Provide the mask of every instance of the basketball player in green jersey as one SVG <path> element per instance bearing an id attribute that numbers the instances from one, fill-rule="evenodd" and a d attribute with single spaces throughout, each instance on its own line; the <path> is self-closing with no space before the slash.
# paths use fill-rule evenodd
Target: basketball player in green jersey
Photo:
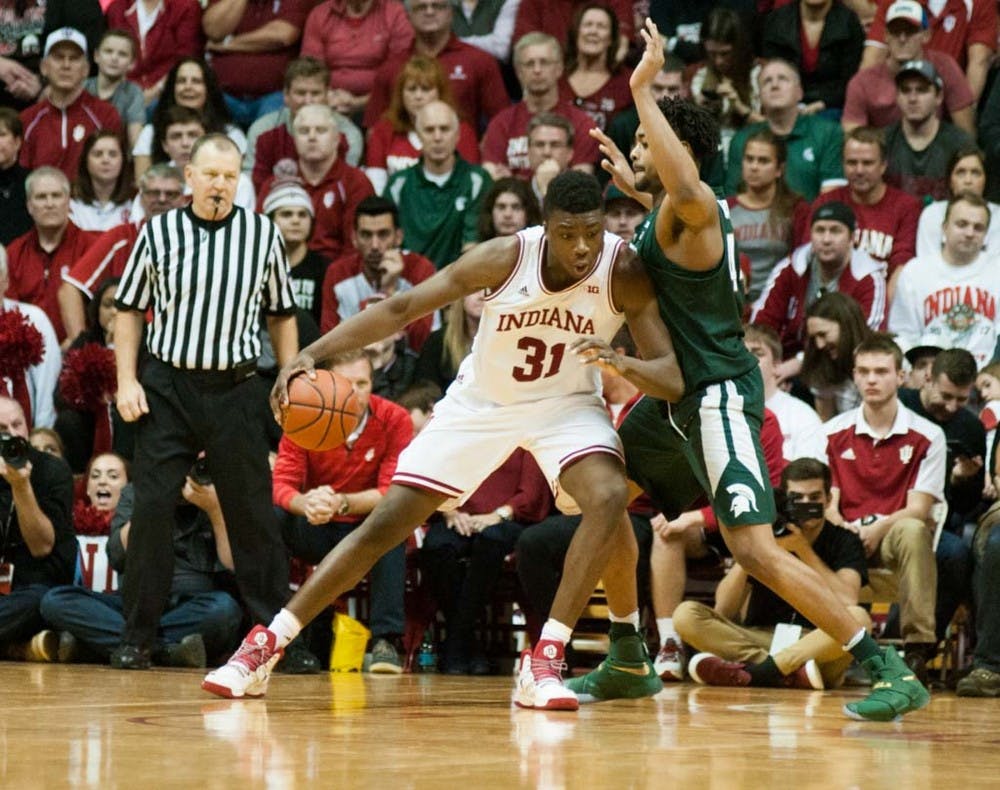
<path id="1" fill-rule="evenodd" d="M 735 561 L 827 633 L 842 642 L 872 676 L 872 691 L 865 700 L 845 704 L 844 713 L 853 718 L 886 721 L 926 705 L 930 696 L 892 647 L 883 651 L 855 621 L 814 570 L 777 545 L 771 529 L 776 511 L 759 440 L 763 411 L 763 386 L 757 362 L 742 342 L 742 288 L 728 211 L 700 179 L 697 161 L 718 147 L 718 127 L 712 116 L 692 103 L 670 99 L 657 106 L 649 87 L 664 63 L 662 42 L 655 25 L 648 19 L 644 30 L 645 52 L 629 81 L 640 120 L 632 156 L 634 171 L 632 192 L 646 192 L 652 211 L 633 242 L 654 284 L 662 318 L 669 329 L 684 377 L 685 396 L 674 406 L 647 396 L 632 410 L 620 428 L 629 476 L 659 502 L 675 507 L 694 497 L 693 478 L 708 495 Z M 576 693 L 600 699 L 622 696 L 630 680 L 616 667 L 616 628 L 612 623 L 610 656 L 596 671 L 566 683 Z M 778 669 L 770 659 L 751 668 L 765 680 Z"/>

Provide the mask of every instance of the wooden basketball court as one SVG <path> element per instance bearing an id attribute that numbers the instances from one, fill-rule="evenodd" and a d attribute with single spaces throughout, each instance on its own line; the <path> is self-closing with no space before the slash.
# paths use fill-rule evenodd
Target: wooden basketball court
<path id="1" fill-rule="evenodd" d="M 684 684 L 669 687 L 653 699 L 592 704 L 574 713 L 541 713 L 516 709 L 509 702 L 511 678 L 453 678 L 435 675 L 373 676 L 349 674 L 273 678 L 266 700 L 226 701 L 203 693 L 198 686 L 202 673 L 188 670 L 116 671 L 104 667 L 1 663 L 0 678 L 5 710 L 0 733 L 0 788 L 293 788 L 297 787 L 450 788 L 540 787 L 545 788 L 854 788 L 983 787 L 1000 785 L 1000 700 L 965 699 L 939 692 L 926 709 L 893 724 L 848 721 L 839 710 L 843 700 L 861 695 L 862 689 L 834 692 L 710 688 Z"/>

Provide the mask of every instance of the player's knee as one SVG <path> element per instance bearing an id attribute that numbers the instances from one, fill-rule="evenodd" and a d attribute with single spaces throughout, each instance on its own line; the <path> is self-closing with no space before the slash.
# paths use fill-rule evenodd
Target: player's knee
<path id="1" fill-rule="evenodd" d="M 599 514 L 605 519 L 617 519 L 625 510 L 628 504 L 628 489 L 624 480 L 608 480 L 589 486 L 584 497 L 577 501 L 583 513 L 591 512 Z"/>

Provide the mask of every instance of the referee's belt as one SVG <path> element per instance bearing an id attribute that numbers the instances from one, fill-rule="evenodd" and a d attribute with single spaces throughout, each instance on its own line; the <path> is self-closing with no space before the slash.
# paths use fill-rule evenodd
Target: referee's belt
<path id="1" fill-rule="evenodd" d="M 256 374 L 257 362 L 253 360 L 239 364 L 230 369 L 222 370 L 208 370 L 173 368 L 182 373 L 199 386 L 214 387 L 223 387 L 238 384 L 250 378 Z"/>

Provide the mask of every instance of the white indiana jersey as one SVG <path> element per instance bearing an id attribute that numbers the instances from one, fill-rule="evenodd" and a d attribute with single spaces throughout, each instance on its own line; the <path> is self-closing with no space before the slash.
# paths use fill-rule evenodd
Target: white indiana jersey
<path id="1" fill-rule="evenodd" d="M 600 369 L 593 365 L 585 365 L 577 355 L 569 351 L 570 344 L 579 337 L 592 335 L 609 342 L 624 322 L 624 315 L 613 306 L 611 285 L 614 262 L 624 243 L 617 235 L 605 232 L 602 249 L 591 272 L 563 291 L 549 292 L 543 283 L 542 270 L 547 248 L 543 227 L 536 226 L 518 232 L 519 254 L 515 267 L 505 283 L 487 295 L 471 352 L 463 361 L 449 395 L 505 405 L 535 401 L 578 393 L 601 395 Z"/>

